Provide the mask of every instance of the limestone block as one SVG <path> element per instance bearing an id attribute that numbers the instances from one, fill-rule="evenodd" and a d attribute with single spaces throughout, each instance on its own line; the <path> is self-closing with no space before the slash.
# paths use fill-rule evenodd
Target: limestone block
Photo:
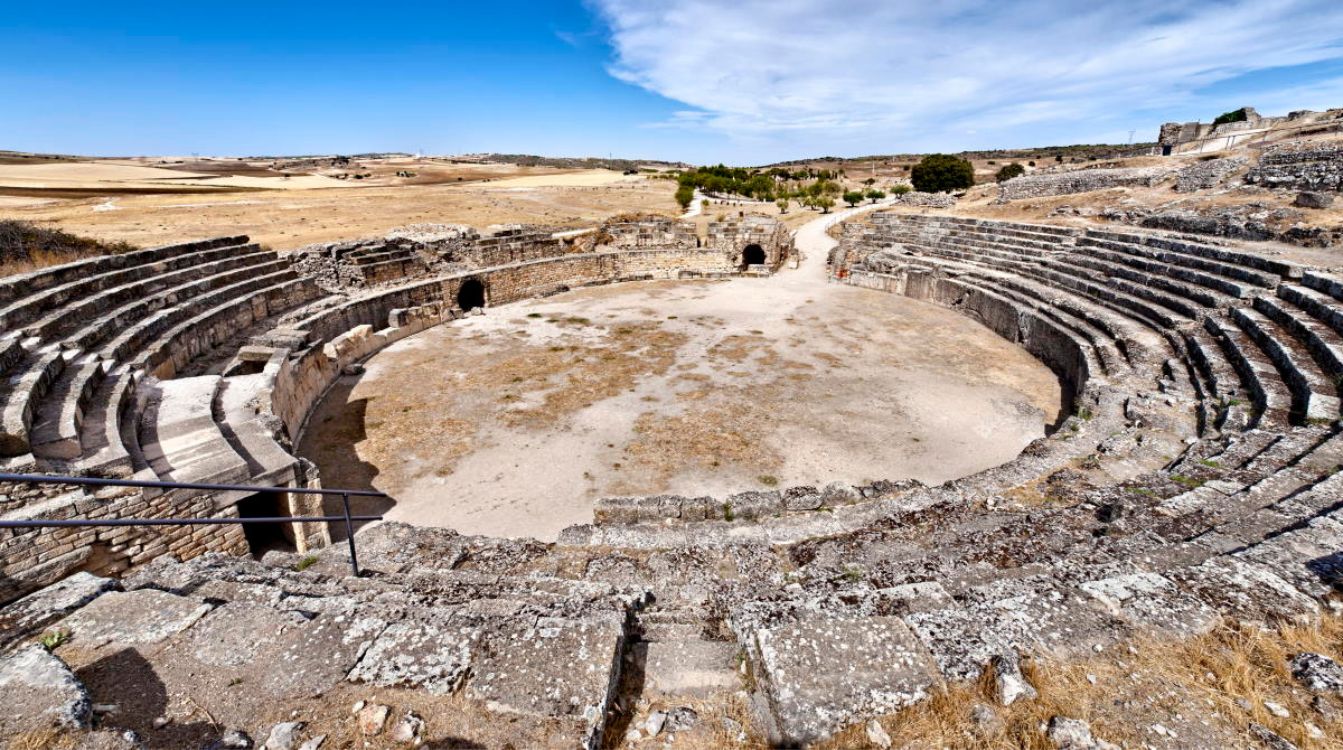
<path id="1" fill-rule="evenodd" d="M 0 658 L 0 701 L 5 707 L 4 716 L 0 718 L 0 733 L 11 738 L 18 734 L 56 727 L 68 730 L 89 728 L 92 708 L 89 694 L 63 661 L 39 645 L 32 645 Z"/>
<path id="2" fill-rule="evenodd" d="M 838 619 L 816 616 L 778 627 L 759 630 L 753 635 L 759 663 L 753 665 L 761 691 L 765 693 L 777 736 L 770 739 L 786 745 L 805 744 L 824 738 L 853 721 L 888 713 L 921 699 L 938 676 L 933 660 L 920 641 L 898 617 L 872 617 L 861 619 Z"/>

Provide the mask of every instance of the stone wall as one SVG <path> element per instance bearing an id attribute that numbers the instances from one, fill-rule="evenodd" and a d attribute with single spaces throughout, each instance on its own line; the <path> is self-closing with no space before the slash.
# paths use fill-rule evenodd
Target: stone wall
<path id="1" fill-rule="evenodd" d="M 756 214 L 747 215 L 710 223 L 704 246 L 727 254 L 732 260 L 732 265 L 744 269 L 748 264 L 743 252 L 751 245 L 759 246 L 764 252 L 764 263 L 756 264 L 770 270 L 777 270 L 794 251 L 792 235 L 783 224 L 774 218 Z"/>
<path id="2" fill-rule="evenodd" d="M 557 235 L 551 228 L 526 225 L 505 225 L 492 228 L 483 234 L 470 227 L 462 225 L 422 224 L 396 229 L 382 237 L 339 243 L 328 243 L 305 247 L 294 254 L 292 261 L 297 272 L 314 279 L 325 288 L 335 290 L 357 290 L 465 270 L 491 267 L 560 256 L 576 252 L 576 242 Z"/>
<path id="3" fill-rule="evenodd" d="M 1247 173 L 1246 183 L 1281 189 L 1343 191 L 1343 141 L 1329 141 L 1299 145 L 1286 145 L 1273 148 L 1264 153 L 1259 164 Z"/>
<path id="4" fill-rule="evenodd" d="M 646 217 L 635 221 L 610 221 L 601 228 L 605 235 L 602 239 L 603 247 L 613 249 L 678 248 L 693 248 L 699 245 L 693 223 L 666 217 Z"/>
<path id="5" fill-rule="evenodd" d="M 166 554 L 183 560 L 208 552 L 244 554 L 249 550 L 241 525 L 206 525 L 198 526 L 51 528 L 7 531 L 0 541 L 0 602 L 10 600 L 81 570 L 101 575 L 112 575 Z M 131 488 L 85 488 L 73 485 L 37 485 L 25 483 L 0 483 L 0 506 L 5 520 L 136 519 L 176 517 L 237 517 L 236 498 L 179 490 L 162 493 Z"/>
<path id="6" fill-rule="evenodd" d="M 1001 184 L 996 202 L 1001 203 L 1018 200 L 1088 192 L 1121 187 L 1151 187 L 1170 177 L 1174 170 L 1166 167 L 1143 167 L 1145 168 L 1086 169 L 1061 172 L 1044 172 L 1016 177 Z"/>
<path id="7" fill-rule="evenodd" d="M 297 323 L 289 338 L 301 343 L 280 368 L 271 397 L 271 407 L 293 442 L 299 442 L 308 415 L 345 368 L 362 360 L 395 341 L 461 315 L 455 299 L 460 288 L 468 279 L 477 279 L 485 285 L 488 304 L 494 306 L 578 288 L 627 280 L 672 279 L 687 275 L 730 273 L 736 269 L 725 252 L 692 248 L 580 254 L 524 262 L 476 272 L 465 272 L 355 300 Z"/>
<path id="8" fill-rule="evenodd" d="M 1176 174 L 1176 192 L 1189 192 L 1217 187 L 1227 180 L 1232 175 L 1243 168 L 1249 163 L 1245 157 L 1232 157 L 1201 161 L 1182 169 Z"/>

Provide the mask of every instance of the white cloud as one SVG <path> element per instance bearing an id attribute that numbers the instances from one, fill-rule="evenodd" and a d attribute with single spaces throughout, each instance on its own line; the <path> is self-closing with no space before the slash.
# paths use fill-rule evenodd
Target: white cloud
<path id="1" fill-rule="evenodd" d="M 971 129 L 979 143 L 1026 137 L 1031 134 L 1112 133 L 1135 125 L 1133 112 L 1187 111 L 1193 103 L 1222 104 L 1197 95 L 1199 88 L 1258 70 L 1343 58 L 1343 3 L 1338 0 L 1104 0 L 1085 4 L 1070 0 L 590 0 L 611 31 L 612 75 L 689 106 L 667 126 L 722 131 L 737 140 L 762 144 L 836 143 L 879 151 L 924 146 L 955 148 Z M 1316 94 L 1340 90 L 1336 81 L 1301 87 Z"/>

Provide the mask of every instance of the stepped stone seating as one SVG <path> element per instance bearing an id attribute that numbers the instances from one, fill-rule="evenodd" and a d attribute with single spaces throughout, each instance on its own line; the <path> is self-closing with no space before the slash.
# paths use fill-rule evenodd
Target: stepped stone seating
<path id="1" fill-rule="evenodd" d="M 357 534 L 364 577 L 350 576 L 346 548 L 305 530 L 297 553 L 242 560 L 242 537 L 67 537 L 31 531 L 21 539 L 46 568 L 6 568 L 26 597 L 0 608 L 0 675 L 43 631 L 68 630 L 49 667 L 73 682 L 21 711 L 40 715 L 83 689 L 92 703 L 114 702 L 109 671 L 134 667 L 208 711 L 215 722 L 155 726 L 161 707 L 128 707 L 101 720 L 175 746 L 206 746 L 234 728 L 261 739 L 280 721 L 312 721 L 306 731 L 358 746 L 347 708 L 357 700 L 404 700 L 428 717 L 427 741 L 491 744 L 484 728 L 506 725 L 516 746 L 602 746 L 635 725 L 641 699 L 723 708 L 747 696 L 751 730 L 775 746 L 800 746 L 922 699 L 942 682 L 977 679 L 994 659 L 1097 657 L 1136 637 L 1185 638 L 1229 622 L 1307 622 L 1336 607 L 1343 574 L 1343 433 L 1338 422 L 1343 280 L 1233 248 L 1200 245 L 1164 235 L 1004 223 L 946 216 L 875 214 L 869 224 L 850 224 L 831 258 L 832 279 L 955 308 L 1027 350 L 1058 373 L 1072 406 L 1052 431 L 1002 466 L 932 488 L 913 481 L 878 481 L 706 497 L 624 497 L 599 500 L 592 523 L 567 528 L 556 543 L 465 536 L 385 522 Z M 22 335 L 0 340 L 0 366 L 26 384 L 47 467 L 70 465 L 199 481 L 310 482 L 302 461 L 289 450 L 316 401 L 340 371 L 388 343 L 461 314 L 454 297 L 469 278 L 486 283 L 491 306 L 573 285 L 673 273 L 718 250 L 639 248 L 621 253 L 577 253 L 440 276 L 355 295 L 304 296 L 301 274 L 201 287 L 206 277 L 179 280 L 201 304 L 179 303 L 74 347 Z M 67 487 L 25 495 L 10 487 L 9 514 L 188 513 L 230 513 L 228 496 L 99 498 Z M 223 374 L 191 374 L 192 362 L 158 353 L 219 346 L 227 322 L 256 332 Z M 117 581 L 71 570 L 95 568 L 89 547 L 135 568 Z M 306 714 L 318 694 L 343 704 L 340 719 Z M 258 312 L 215 313 L 232 299 Z M 80 329 L 52 322 L 45 330 L 72 335 Z"/>

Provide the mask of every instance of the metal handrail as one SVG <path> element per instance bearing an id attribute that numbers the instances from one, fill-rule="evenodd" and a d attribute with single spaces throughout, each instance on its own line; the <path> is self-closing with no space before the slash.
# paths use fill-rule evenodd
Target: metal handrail
<path id="1" fill-rule="evenodd" d="M 36 528 L 69 527 L 169 526 L 323 522 L 330 523 L 344 520 L 353 573 L 356 577 L 360 575 L 353 526 L 354 521 L 372 521 L 384 519 L 381 515 L 351 515 L 350 497 L 389 497 L 383 492 L 365 490 L 264 486 L 174 482 L 49 475 L 16 474 L 0 472 L 0 483 L 13 482 L 86 486 L 229 491 L 253 493 L 276 492 L 317 495 L 341 495 L 343 510 L 342 516 L 227 518 L 171 518 L 80 520 L 72 519 L 50 520 L 0 520 L 0 528 Z"/>

